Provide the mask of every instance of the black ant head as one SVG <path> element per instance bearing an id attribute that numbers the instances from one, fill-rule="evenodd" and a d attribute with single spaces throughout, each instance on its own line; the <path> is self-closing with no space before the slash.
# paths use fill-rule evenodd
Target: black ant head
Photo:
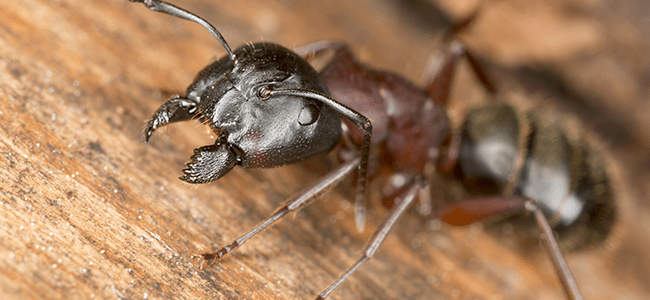
<path id="1" fill-rule="evenodd" d="M 315 154 L 330 151 L 341 138 L 341 126 L 339 116 L 331 104 L 338 105 L 330 96 L 327 88 L 311 65 L 297 54 L 279 45 L 264 43 L 243 46 L 233 52 L 223 37 L 211 24 L 194 14 L 165 2 L 157 0 L 130 0 L 143 3 L 149 9 L 196 22 L 206 28 L 226 49 L 228 55 L 203 69 L 188 88 L 186 97 L 175 97 L 169 100 L 158 109 L 145 128 L 144 137 L 146 141 L 157 128 L 173 122 L 190 120 L 196 118 L 209 125 L 219 136 L 214 145 L 204 146 L 196 149 L 181 179 L 193 183 L 203 183 L 219 179 L 238 164 L 247 167 L 274 167 L 297 162 Z"/>
<path id="2" fill-rule="evenodd" d="M 293 52 L 277 44 L 261 43 L 241 47 L 234 52 L 237 58 L 234 62 L 225 57 L 202 70 L 187 91 L 187 98 L 198 103 L 197 116 L 216 132 L 222 135 L 223 140 L 236 155 L 237 162 L 245 167 L 273 167 L 293 163 L 315 154 L 328 151 L 340 140 L 341 127 L 338 115 L 332 108 L 315 99 L 283 92 L 284 91 L 307 91 L 325 95 L 329 94 L 326 87 L 310 64 Z"/>

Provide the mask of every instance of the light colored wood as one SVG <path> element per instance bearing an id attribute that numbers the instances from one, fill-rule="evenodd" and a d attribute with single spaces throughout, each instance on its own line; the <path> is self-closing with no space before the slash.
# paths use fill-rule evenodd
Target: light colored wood
<path id="1" fill-rule="evenodd" d="M 352 222 L 346 188 L 336 189 L 327 199 L 277 224 L 221 261 L 202 270 L 189 256 L 211 250 L 231 241 L 271 213 L 285 199 L 323 174 L 323 158 L 274 170 L 245 170 L 237 168 L 218 182 L 194 187 L 177 179 L 193 148 L 209 143 L 209 135 L 199 123 L 178 124 L 156 134 L 148 146 L 139 137 L 143 122 L 173 93 L 182 93 L 199 69 L 226 52 L 198 25 L 152 12 L 128 1 L 23 0 L 0 3 L 0 272 L 0 293 L 3 299 L 301 299 L 314 296 L 357 259 L 364 244 L 385 211 L 376 209 L 365 232 L 357 233 Z M 530 7 L 516 1 L 500 1 L 495 4 L 484 3 L 485 16 L 477 19 L 476 27 L 463 36 L 469 47 L 501 73 L 527 65 L 549 69 L 576 86 L 577 93 L 596 97 L 618 117 L 630 112 L 628 124 L 645 124 L 648 91 L 640 76 L 648 73 L 647 30 L 627 21 L 627 15 L 613 14 L 604 4 L 576 1 L 571 5 L 545 1 L 535 8 L 545 14 L 518 15 Z M 376 256 L 333 293 L 331 299 L 564 299 L 550 263 L 537 246 L 527 252 L 483 231 L 480 227 L 427 229 L 431 224 L 412 214 L 402 219 Z M 293 47 L 325 38 L 347 41 L 362 60 L 374 66 L 391 69 L 417 80 L 430 53 L 438 46 L 440 32 L 414 15 L 423 12 L 380 1 L 195 1 L 175 2 L 212 22 L 233 46 L 262 39 Z M 615 145 L 611 160 L 621 203 L 621 221 L 611 242 L 594 252 L 571 254 L 567 258 L 586 299 L 643 299 L 649 290 L 647 172 L 648 126 L 626 127 L 633 134 L 623 147 Z M 578 18 L 577 28 L 590 34 L 577 42 L 580 32 L 542 48 L 534 43 L 546 38 L 526 36 L 523 43 L 510 44 L 521 33 L 551 34 L 562 31 L 567 21 Z M 460 75 L 454 101 L 480 93 L 466 71 Z M 455 18 L 461 18 L 470 11 L 448 3 L 442 6 Z M 498 20 L 522 21 L 504 29 L 489 29 L 502 23 Z"/>

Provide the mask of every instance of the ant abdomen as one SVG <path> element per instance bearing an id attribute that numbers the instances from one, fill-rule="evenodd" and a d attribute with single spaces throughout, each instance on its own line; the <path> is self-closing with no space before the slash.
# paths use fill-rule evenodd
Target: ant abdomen
<path id="1" fill-rule="evenodd" d="M 584 141 L 570 137 L 561 125 L 544 123 L 534 111 L 520 112 L 514 107 L 505 103 L 493 103 L 471 109 L 462 125 L 458 164 L 463 181 L 470 193 L 478 195 L 489 195 L 520 196 L 533 200 L 545 215 L 556 233 L 563 248 L 568 251 L 580 249 L 602 242 L 608 235 L 613 225 L 615 216 L 615 205 L 605 166 L 597 152 Z M 508 218 L 508 222 L 516 222 L 517 227 L 534 227 L 524 225 L 533 221 L 530 215 L 518 214 Z"/>

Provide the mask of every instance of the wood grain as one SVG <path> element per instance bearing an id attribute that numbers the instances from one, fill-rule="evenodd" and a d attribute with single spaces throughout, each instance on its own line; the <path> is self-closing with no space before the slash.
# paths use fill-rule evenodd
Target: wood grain
<path id="1" fill-rule="evenodd" d="M 199 123 L 177 124 L 155 135 L 150 146 L 139 140 L 143 123 L 170 94 L 182 93 L 198 70 L 226 52 L 198 25 L 148 11 L 141 5 L 124 1 L 28 0 L 0 3 L 0 269 L 0 294 L 5 299 L 310 299 L 357 259 L 367 238 L 386 211 L 375 209 L 366 232 L 356 233 L 349 209 L 349 190 L 342 186 L 321 202 L 281 222 L 218 263 L 202 269 L 188 257 L 226 244 L 267 216 L 288 197 L 318 178 L 329 167 L 321 157 L 299 165 L 269 170 L 236 169 L 218 182 L 194 187 L 176 180 L 193 148 L 210 143 L 210 137 Z M 648 69 L 648 6 L 643 3 L 621 7 L 605 1 L 509 1 L 483 2 L 475 26 L 461 37 L 484 63 L 519 95 L 548 94 L 560 111 L 583 121 L 607 151 L 620 205 L 619 221 L 613 237 L 599 249 L 583 253 L 569 254 L 567 258 L 587 299 L 644 299 L 650 291 L 648 172 Z M 510 238 L 484 233 L 480 225 L 463 228 L 444 227 L 411 214 L 402 219 L 374 259 L 367 263 L 330 298 L 336 299 L 564 299 L 548 259 L 534 242 L 532 250 L 512 244 Z M 440 1 L 435 3 L 423 1 L 208 1 L 174 2 L 202 16 L 219 28 L 232 46 L 262 39 L 293 47 L 326 38 L 347 41 L 362 60 L 371 65 L 391 69 L 417 81 L 430 54 L 439 47 L 440 29 L 476 10 L 477 2 Z M 455 88 L 454 108 L 459 116 L 463 107 L 481 100 L 482 92 L 467 71 L 460 72 Z M 440 7 L 449 20 L 441 19 L 436 9 Z M 572 98 L 587 104 L 573 105 Z"/>

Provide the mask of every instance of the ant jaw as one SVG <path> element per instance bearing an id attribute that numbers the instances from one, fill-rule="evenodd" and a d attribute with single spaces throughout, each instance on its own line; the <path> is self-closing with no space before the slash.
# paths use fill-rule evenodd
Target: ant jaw
<path id="1" fill-rule="evenodd" d="M 210 145 L 201 147 L 194 150 L 194 154 L 190 158 L 190 162 L 186 164 L 187 168 L 183 170 L 184 175 L 179 178 L 185 182 L 197 184 L 200 183 L 207 183 L 218 179 L 222 177 L 231 170 L 233 169 L 237 161 L 235 153 L 231 151 L 226 143 L 222 143 L 220 144 Z"/>

